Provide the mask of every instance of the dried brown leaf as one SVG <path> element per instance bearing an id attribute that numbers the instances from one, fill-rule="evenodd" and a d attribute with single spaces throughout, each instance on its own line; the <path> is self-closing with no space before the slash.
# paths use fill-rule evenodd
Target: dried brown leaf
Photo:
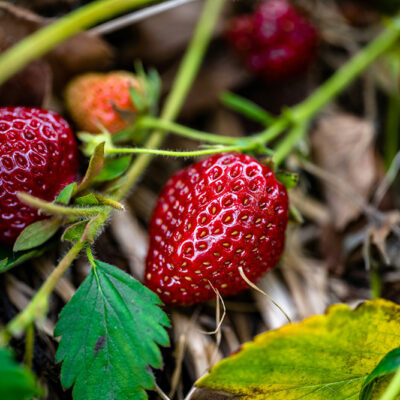
<path id="1" fill-rule="evenodd" d="M 338 113 L 321 119 L 311 137 L 315 161 L 321 168 L 330 173 L 347 185 L 364 200 L 368 199 L 377 177 L 377 168 L 375 159 L 373 141 L 374 133 L 372 124 L 360 118 L 344 113 Z M 341 230 L 350 222 L 356 219 L 360 214 L 360 210 L 356 203 L 348 196 L 324 181 L 324 191 L 336 229 Z"/>

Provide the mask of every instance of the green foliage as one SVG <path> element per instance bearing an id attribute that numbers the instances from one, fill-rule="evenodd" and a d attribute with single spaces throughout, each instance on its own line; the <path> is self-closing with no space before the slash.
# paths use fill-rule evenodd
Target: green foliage
<path id="1" fill-rule="evenodd" d="M 36 382 L 34 375 L 29 371 L 23 367 L 19 366 L 13 359 L 9 351 L 4 348 L 0 348 L 0 399 L 5 400 L 25 400 L 30 399 L 35 396 L 40 396 L 42 393 Z"/>
<path id="2" fill-rule="evenodd" d="M 55 202 L 60 203 L 65 205 L 69 204 L 70 201 L 72 197 L 75 193 L 77 189 L 77 183 L 73 182 L 62 189 L 55 201 Z"/>
<path id="3" fill-rule="evenodd" d="M 216 365 L 207 376 L 198 381 L 196 385 L 202 390 L 197 393 L 205 392 L 205 398 L 214 398 L 216 392 L 225 392 L 226 396 L 217 397 L 222 399 L 236 396 L 243 400 L 278 400 L 282 399 L 289 400 L 295 399 L 312 400 L 338 400 L 357 399 L 364 382 L 374 368 L 387 353 L 400 345 L 400 306 L 384 300 L 367 301 L 353 312 L 347 305 L 337 305 L 330 308 L 326 315 L 311 317 L 302 322 L 285 326 L 279 329 L 261 334 L 253 342 L 243 345 L 241 350 Z M 391 356 L 366 383 L 367 385 L 384 371 L 392 369 L 398 353 Z M 371 399 L 378 399 L 391 377 L 383 377 L 376 386 Z M 201 395 L 192 399 L 202 398 Z"/>
<path id="4" fill-rule="evenodd" d="M 21 233 L 18 237 L 14 245 L 13 250 L 15 252 L 32 249 L 45 243 L 50 238 L 55 235 L 61 225 L 61 219 L 57 217 L 46 218 L 46 219 L 35 222 L 26 227 Z"/>
<path id="5" fill-rule="evenodd" d="M 12 251 L 11 248 L 0 246 L 0 273 L 3 273 L 11 268 L 21 264 L 26 261 L 33 258 L 38 257 L 42 254 L 49 249 L 49 245 L 46 244 L 31 250 L 15 252 Z"/>
<path id="6" fill-rule="evenodd" d="M 113 159 L 106 159 L 102 170 L 99 174 L 95 179 L 95 182 L 102 182 L 112 180 L 119 177 L 126 171 L 130 164 L 132 157 L 130 156 L 126 156 Z"/>
<path id="7" fill-rule="evenodd" d="M 396 348 L 385 355 L 385 356 L 371 373 L 364 382 L 360 393 L 359 400 L 370 400 L 373 392 L 374 385 L 380 380 L 385 377 L 392 376 L 400 366 L 400 348 Z"/>
<path id="8" fill-rule="evenodd" d="M 289 190 L 294 188 L 297 186 L 299 179 L 299 175 L 296 173 L 291 173 L 282 171 L 278 171 L 275 175 L 278 180 Z"/>
<path id="9" fill-rule="evenodd" d="M 136 62 L 135 65 L 136 74 L 141 84 L 140 91 L 133 87 L 131 87 L 130 92 L 131 100 L 136 106 L 140 114 L 148 113 L 152 115 L 156 113 L 160 95 L 161 91 L 161 80 L 158 73 L 155 69 L 150 69 L 147 75 L 141 62 Z"/>
<path id="10" fill-rule="evenodd" d="M 76 293 L 62 311 L 55 330 L 55 336 L 62 336 L 56 356 L 57 362 L 63 362 L 61 380 L 64 387 L 68 388 L 74 385 L 74 400 L 85 400 L 112 399 L 116 400 L 147 399 L 145 389 L 154 389 L 154 378 L 147 368 L 148 365 L 157 368 L 162 367 L 162 359 L 158 345 L 168 345 L 168 336 L 164 327 L 169 325 L 167 317 L 159 307 L 161 303 L 156 295 L 127 274 L 117 268 L 105 263 L 95 261 L 90 273 Z"/>
<path id="11" fill-rule="evenodd" d="M 94 150 L 93 154 L 90 159 L 88 168 L 84 177 L 78 187 L 78 191 L 82 191 L 90 186 L 94 181 L 97 176 L 101 171 L 103 167 L 104 163 L 104 151 L 105 143 L 103 142 L 98 144 Z"/>

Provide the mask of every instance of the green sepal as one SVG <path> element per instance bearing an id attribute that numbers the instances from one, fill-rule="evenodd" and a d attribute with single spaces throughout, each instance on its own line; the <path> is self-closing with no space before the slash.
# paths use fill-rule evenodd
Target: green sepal
<path id="1" fill-rule="evenodd" d="M 83 220 L 85 221 L 80 221 L 75 223 L 71 225 L 66 228 L 62 235 L 61 240 L 66 241 L 72 242 L 76 242 L 81 239 L 83 235 L 89 220 Z"/>
<path id="2" fill-rule="evenodd" d="M 135 87 L 131 86 L 130 87 L 130 95 L 132 103 L 133 103 L 139 112 L 145 112 L 146 110 L 147 105 L 143 97 L 143 94 L 138 91 Z"/>
<path id="3" fill-rule="evenodd" d="M 78 187 L 77 191 L 82 191 L 88 188 L 94 181 L 97 176 L 101 171 L 103 167 L 104 163 L 104 151 L 105 143 L 103 142 L 98 144 L 93 153 L 90 159 L 88 168 L 86 172 L 84 177 Z"/>
<path id="4" fill-rule="evenodd" d="M 132 157 L 130 156 L 124 156 L 114 159 L 106 159 L 103 168 L 99 174 L 95 179 L 95 182 L 102 182 L 112 180 L 119 177 L 126 171 L 130 164 Z"/>
<path id="5" fill-rule="evenodd" d="M 288 190 L 292 189 L 296 187 L 299 181 L 299 175 L 296 173 L 290 173 L 288 172 L 280 171 L 274 174 L 276 175 L 277 180 L 281 182 Z"/>
<path id="6" fill-rule="evenodd" d="M 51 217 L 33 223 L 28 226 L 21 232 L 16 241 L 14 245 L 13 250 L 15 252 L 32 249 L 41 245 L 55 235 L 62 223 L 62 220 L 58 217 Z"/>
<path id="7" fill-rule="evenodd" d="M 75 204 L 85 206 L 89 206 L 98 205 L 99 203 L 99 202 L 95 196 L 94 194 L 90 193 L 89 194 L 79 197 L 77 197 L 74 201 Z"/>
<path id="8" fill-rule="evenodd" d="M 70 201 L 73 195 L 76 193 L 77 189 L 77 184 L 78 183 L 74 182 L 64 187 L 58 195 L 55 200 L 55 202 L 66 205 L 69 204 Z"/>

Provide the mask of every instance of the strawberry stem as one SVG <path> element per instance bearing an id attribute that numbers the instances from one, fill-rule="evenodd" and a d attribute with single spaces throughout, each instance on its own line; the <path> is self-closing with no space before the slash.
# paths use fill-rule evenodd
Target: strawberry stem
<path id="1" fill-rule="evenodd" d="M 146 116 L 142 118 L 137 122 L 136 126 L 143 128 L 149 128 L 158 129 L 172 133 L 177 135 L 195 140 L 202 141 L 210 143 L 223 144 L 229 144 L 233 145 L 237 143 L 238 139 L 237 137 L 232 137 L 219 135 L 205 132 L 197 130 L 169 121 Z"/>
<path id="2" fill-rule="evenodd" d="M 250 148 L 249 144 L 245 145 L 239 145 L 233 146 L 221 146 L 209 148 L 209 149 L 193 151 L 175 151 L 155 149 L 141 148 L 114 148 L 106 149 L 106 153 L 113 154 L 145 154 L 165 156 L 180 157 L 194 157 L 206 155 L 216 154 L 226 152 L 238 152 L 243 151 Z"/>
<path id="3" fill-rule="evenodd" d="M 33 323 L 36 319 L 41 318 L 47 313 L 48 301 L 50 296 L 59 280 L 80 252 L 85 245 L 85 242 L 77 241 L 71 248 L 47 279 L 28 305 L 27 307 L 12 320 L 10 321 L 5 330 L 2 331 L 0 335 L 0 344 L 6 344 L 10 340 L 12 336 L 18 336 L 24 332 L 27 326 Z"/>
<path id="4" fill-rule="evenodd" d="M 77 207 L 72 207 L 64 206 L 48 202 L 45 201 L 25 193 L 20 193 L 16 194 L 20 200 L 24 203 L 45 213 L 51 215 L 63 216 L 76 217 L 91 217 L 108 212 L 109 208 L 108 206 Z"/>
<path id="5" fill-rule="evenodd" d="M 389 20 L 387 28 L 332 76 L 309 97 L 291 110 L 291 114 L 293 121 L 301 122 L 309 120 L 344 89 L 356 78 L 374 61 L 381 55 L 391 48 L 398 40 L 400 36 L 400 17 Z"/>

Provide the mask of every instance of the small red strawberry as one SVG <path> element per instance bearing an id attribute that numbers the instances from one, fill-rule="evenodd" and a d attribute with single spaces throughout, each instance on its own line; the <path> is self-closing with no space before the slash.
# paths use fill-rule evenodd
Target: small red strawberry
<path id="1" fill-rule="evenodd" d="M 78 151 L 74 136 L 67 122 L 57 114 L 51 111 L 27 107 L 5 107 L 0 109 L 0 243 L 12 245 L 17 237 L 26 226 L 42 218 L 37 211 L 21 203 L 17 196 L 17 192 L 25 192 L 48 201 L 53 201 L 60 191 L 68 184 L 76 180 L 78 168 Z"/>
<path id="2" fill-rule="evenodd" d="M 316 29 L 296 10 L 285 0 L 269 0 L 262 3 L 253 14 L 239 17 L 233 21 L 228 31 L 228 37 L 233 47 L 245 61 L 249 69 L 270 80 L 286 80 L 292 78 L 305 71 L 315 58 L 317 42 L 317 36 Z"/>
<path id="3" fill-rule="evenodd" d="M 67 86 L 66 93 L 66 104 L 69 111 L 78 128 L 93 133 L 97 133 L 101 132 L 101 127 L 105 128 L 111 133 L 115 133 L 126 128 L 129 124 L 123 119 L 117 109 L 134 113 L 137 109 L 131 98 L 130 91 L 131 87 L 140 90 L 140 85 L 138 80 L 134 74 L 123 71 L 118 71 L 105 74 L 99 73 L 89 73 L 81 75 L 76 78 Z"/>
<path id="4" fill-rule="evenodd" d="M 187 305 L 215 298 L 214 287 L 223 295 L 232 295 L 248 287 L 238 271 L 240 266 L 251 281 L 255 281 L 263 274 L 275 266 L 284 248 L 285 232 L 288 220 L 288 198 L 286 189 L 275 177 L 271 170 L 248 155 L 234 154 L 213 155 L 214 156 L 194 164 L 171 177 L 159 197 L 150 224 L 150 245 L 146 262 L 145 282 L 148 287 L 159 294 L 162 300 L 167 304 Z"/>

